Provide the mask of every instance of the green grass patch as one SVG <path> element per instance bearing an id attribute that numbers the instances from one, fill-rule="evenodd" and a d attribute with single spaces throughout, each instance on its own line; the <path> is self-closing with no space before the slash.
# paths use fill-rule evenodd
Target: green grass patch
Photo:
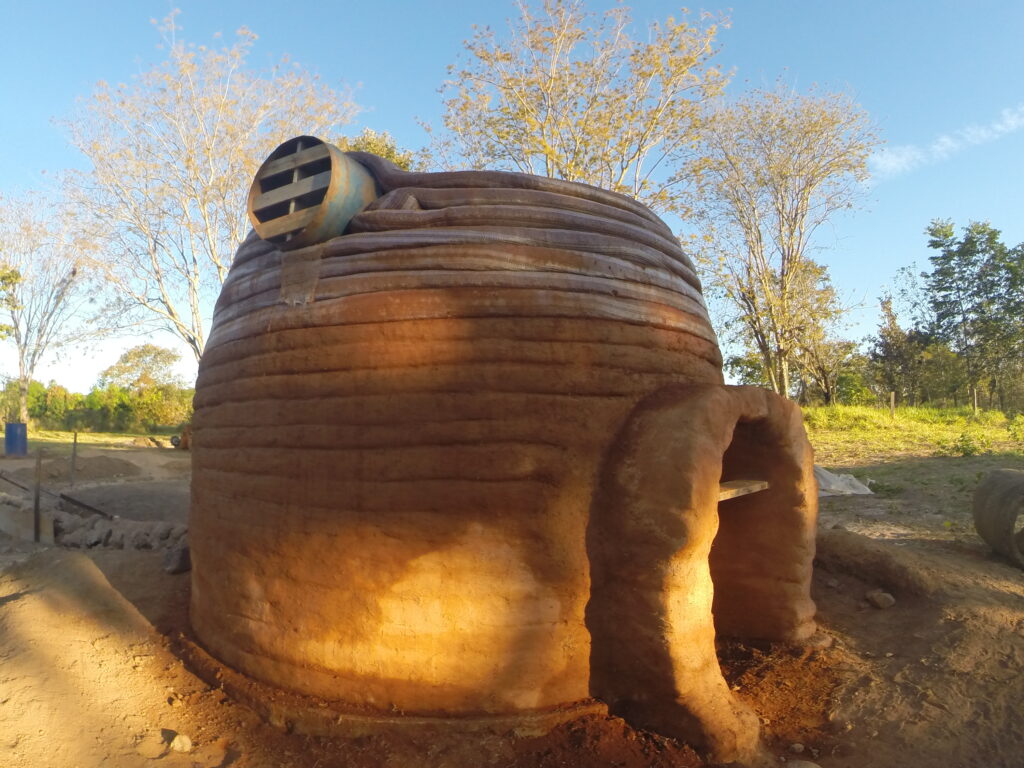
<path id="1" fill-rule="evenodd" d="M 975 456 L 1024 452 L 1024 426 L 1018 419 L 1010 420 L 1000 411 L 981 411 L 975 416 L 969 408 L 951 409 L 916 407 L 898 408 L 892 417 L 887 409 L 864 406 L 819 406 L 804 408 L 804 422 L 816 454 L 816 461 L 826 466 L 853 466 L 876 463 L 891 458 L 914 456 Z"/>

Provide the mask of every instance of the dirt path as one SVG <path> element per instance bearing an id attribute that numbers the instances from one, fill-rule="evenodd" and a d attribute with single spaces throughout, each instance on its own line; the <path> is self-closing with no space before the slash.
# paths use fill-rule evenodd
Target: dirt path
<path id="1" fill-rule="evenodd" d="M 891 764 L 914 766 L 980 766 L 1014 768 L 1024 765 L 1024 720 L 1020 715 L 1024 694 L 1020 682 L 1024 664 L 1024 581 L 1019 570 L 990 557 L 982 548 L 931 540 L 878 541 L 843 530 L 826 530 L 819 539 L 820 573 L 815 585 L 820 617 L 850 654 L 834 704 L 832 725 L 839 759 L 822 765 L 853 768 Z M 896 605 L 883 611 L 866 605 L 864 595 L 878 587 L 895 596 Z"/>
<path id="2" fill-rule="evenodd" d="M 884 474 L 887 494 L 823 500 L 814 587 L 821 625 L 835 638 L 832 648 L 815 650 L 721 643 L 721 657 L 729 684 L 763 716 L 765 740 L 779 760 L 810 760 L 824 768 L 871 768 L 890 764 L 911 768 L 1018 768 L 1024 764 L 1024 572 L 994 558 L 968 527 L 970 483 L 956 478 L 977 476 L 983 464 L 915 465 L 914 474 Z M 699 764 L 688 748 L 632 729 L 616 718 L 592 716 L 540 738 L 438 734 L 425 744 L 395 732 L 353 739 L 309 737 L 270 725 L 222 693 L 217 677 L 200 678 L 183 665 L 181 633 L 187 631 L 188 576 L 163 573 L 160 552 L 96 548 L 85 554 L 0 541 L 0 567 L 21 561 L 0 575 L 0 764 L 6 768 L 184 766 L 363 768 L 530 766 L 684 767 Z M 136 505 L 140 516 L 169 514 L 187 479 L 178 465 L 163 467 L 169 451 L 142 450 L 138 476 L 96 489 L 122 488 L 126 513 Z M 864 597 L 878 588 L 893 596 L 896 604 L 884 609 L 871 606 Z M 175 732 L 189 736 L 192 750 L 178 753 L 168 746 Z M 952 478 L 952 491 L 935 491 L 939 476 Z M 895 479 L 903 477 L 906 485 L 894 492 Z"/>
<path id="3" fill-rule="evenodd" d="M 0 638 L 0 655 L 3 659 L 0 700 L 0 764 L 14 768 L 36 768 L 40 766 L 137 766 L 166 751 L 163 730 L 195 734 L 194 724 L 177 709 L 169 707 L 166 700 L 178 686 L 191 696 L 195 688 L 138 610 L 108 585 L 103 575 L 85 555 L 53 549 L 38 554 L 9 570 L 0 581 Z M 173 752 L 162 765 L 191 766 L 193 762 L 189 756 Z M 203 765 L 208 755 L 197 753 Z"/>

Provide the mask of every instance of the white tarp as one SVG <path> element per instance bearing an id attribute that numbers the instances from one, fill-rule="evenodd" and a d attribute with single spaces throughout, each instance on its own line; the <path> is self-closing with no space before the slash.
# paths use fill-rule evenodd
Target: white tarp
<path id="1" fill-rule="evenodd" d="M 819 496 L 849 495 L 872 494 L 871 489 L 850 474 L 835 474 L 815 464 L 814 474 L 818 484 Z"/>

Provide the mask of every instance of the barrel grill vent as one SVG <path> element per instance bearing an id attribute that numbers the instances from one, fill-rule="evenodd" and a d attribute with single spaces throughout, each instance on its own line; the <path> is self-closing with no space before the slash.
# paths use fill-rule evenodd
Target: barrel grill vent
<path id="1" fill-rule="evenodd" d="M 332 163 L 328 146 L 315 137 L 303 136 L 287 141 L 271 154 L 256 175 L 250 194 L 250 208 L 252 223 L 261 238 L 277 244 L 286 243 L 309 223 L 319 210 L 331 181 Z"/>

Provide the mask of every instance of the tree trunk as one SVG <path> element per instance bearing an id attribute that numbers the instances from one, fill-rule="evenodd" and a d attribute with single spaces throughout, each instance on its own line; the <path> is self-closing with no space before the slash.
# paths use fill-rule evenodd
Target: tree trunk
<path id="1" fill-rule="evenodd" d="M 18 421 L 27 424 L 28 420 L 28 407 L 27 403 L 28 397 L 29 381 L 23 377 L 18 379 Z"/>
<path id="2" fill-rule="evenodd" d="M 788 400 L 790 397 L 790 374 L 788 365 L 788 361 L 784 356 L 780 358 L 780 386 L 782 391 L 777 393 Z"/>

